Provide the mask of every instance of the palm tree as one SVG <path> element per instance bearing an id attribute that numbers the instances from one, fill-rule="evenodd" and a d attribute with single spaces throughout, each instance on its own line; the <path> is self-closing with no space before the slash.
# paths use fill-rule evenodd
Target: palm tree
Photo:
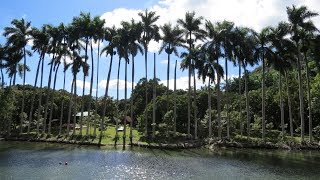
<path id="1" fill-rule="evenodd" d="M 268 62 L 272 58 L 273 54 L 272 48 L 269 44 L 271 29 L 270 27 L 265 27 L 267 28 L 263 28 L 260 33 L 253 32 L 253 33 L 256 38 L 257 45 L 255 53 L 255 58 L 257 59 L 261 59 L 262 63 L 262 124 L 262 139 L 265 140 L 265 135 L 266 131 L 265 127 L 266 123 L 265 110 L 265 93 L 266 89 L 265 84 L 265 71 L 266 59 Z M 283 122 L 283 117 L 285 116 L 281 116 L 281 122 Z"/>
<path id="2" fill-rule="evenodd" d="M 16 49 L 16 47 L 8 46 L 10 47 L 6 47 L 5 50 L 7 52 L 4 56 L 4 63 L 2 63 L 1 67 L 4 68 L 6 68 L 6 73 L 8 74 L 9 78 L 13 79 L 12 85 L 15 86 L 16 84 L 16 77 L 18 73 L 18 76 L 23 77 L 24 73 L 24 70 L 29 71 L 30 71 L 30 68 L 28 66 L 24 66 L 24 64 L 19 63 L 20 61 L 23 57 L 23 51 L 20 49 Z M 11 83 L 10 84 L 11 86 Z"/>
<path id="3" fill-rule="evenodd" d="M 114 25 L 112 28 L 108 28 L 106 29 L 104 39 L 110 43 L 105 47 L 103 48 L 101 53 L 106 52 L 106 55 L 110 55 L 110 62 L 107 80 L 103 102 L 103 108 L 101 120 L 100 125 L 100 129 L 99 141 L 99 145 L 101 144 L 103 128 L 104 124 L 104 120 L 106 111 L 106 105 L 108 96 L 109 84 L 111 75 L 111 71 L 112 67 L 113 57 L 116 53 L 115 49 L 117 45 L 115 39 L 117 34 L 117 30 Z"/>
<path id="4" fill-rule="evenodd" d="M 90 13 L 86 13 L 82 12 L 81 11 L 80 16 L 76 17 L 73 18 L 72 25 L 73 26 L 77 29 L 80 37 L 85 44 L 85 63 L 87 63 L 88 57 L 88 46 L 91 40 L 92 36 L 92 30 L 90 26 L 91 26 L 92 22 L 91 18 Z M 80 130 L 79 134 L 81 137 L 82 133 L 83 121 L 83 116 L 85 100 L 85 90 L 86 76 L 88 76 L 88 72 L 83 71 L 83 79 L 82 96 L 81 107 L 80 126 Z M 91 65 L 93 66 L 93 62 Z M 89 114 L 91 113 L 89 112 L 88 112 Z"/>
<path id="5" fill-rule="evenodd" d="M 97 120 L 98 108 L 98 101 L 99 77 L 100 56 L 100 45 L 105 35 L 105 29 L 103 28 L 105 21 L 106 20 L 102 20 L 98 17 L 94 17 L 93 21 L 92 21 L 94 25 L 94 34 L 93 39 L 95 43 L 98 43 L 97 63 L 97 70 L 96 89 L 96 102 L 95 107 L 93 128 L 94 130 L 93 134 L 94 138 L 97 134 L 96 133 Z M 91 81 L 91 86 L 92 86 L 93 82 L 93 78 L 91 76 L 92 83 Z M 89 126 L 87 123 L 87 135 Z M 91 54 L 91 59 L 93 59 L 93 57 Z M 90 88 L 92 92 L 92 87 L 91 88 L 90 86 Z M 90 118 L 90 113 L 89 116 Z M 90 103 L 89 104 L 90 106 Z"/>
<path id="6" fill-rule="evenodd" d="M 223 48 L 225 60 L 225 83 L 226 81 L 225 93 L 227 94 L 225 98 L 226 104 L 226 109 L 227 129 L 227 139 L 231 138 L 230 137 L 230 127 L 229 108 L 229 104 L 230 104 L 228 96 L 228 86 L 229 88 L 228 79 L 228 66 L 227 64 L 228 60 L 232 61 L 235 65 L 235 62 L 233 58 L 233 44 L 232 39 L 234 28 L 234 24 L 235 23 L 224 20 L 223 22 L 219 22 L 215 25 L 217 26 L 216 28 L 219 34 L 222 48 Z"/>
<path id="7" fill-rule="evenodd" d="M 57 27 L 56 42 L 57 40 L 56 49 L 56 57 L 53 63 L 54 63 L 54 69 L 53 69 L 55 72 L 53 86 L 53 92 L 55 91 L 57 75 L 62 59 L 67 53 L 68 55 L 68 51 L 66 47 L 65 38 L 65 27 L 63 23 L 62 23 Z M 54 93 L 52 93 L 51 96 L 50 112 L 49 116 L 48 133 L 50 136 L 51 132 L 51 125 L 54 107 L 53 105 L 54 101 Z"/>
<path id="8" fill-rule="evenodd" d="M 169 87 L 170 67 L 170 56 L 173 52 L 176 56 L 180 56 L 178 54 L 177 47 L 182 47 L 184 42 L 182 35 L 183 32 L 178 26 L 172 27 L 171 23 L 169 23 L 162 26 L 160 27 L 161 31 L 162 31 L 163 35 L 161 38 L 163 42 L 160 48 L 159 53 L 160 54 L 164 49 L 168 56 L 167 69 L 167 93 L 166 91 L 167 99 L 167 113 L 169 110 Z"/>
<path id="9" fill-rule="evenodd" d="M 15 19 L 11 22 L 12 26 L 10 27 L 6 27 L 5 26 L 3 35 L 8 38 L 7 39 L 7 45 L 11 45 L 16 46 L 17 49 L 21 49 L 23 52 L 23 60 L 24 58 L 23 66 L 24 70 L 23 71 L 23 95 L 21 107 L 20 122 L 20 134 L 22 133 L 22 129 L 23 117 L 25 102 L 25 86 L 26 70 L 25 68 L 27 67 L 26 63 L 26 59 L 27 53 L 25 48 L 30 38 L 29 36 L 31 31 L 30 25 L 31 27 L 31 22 L 26 22 L 23 18 L 20 20 Z"/>
<path id="10" fill-rule="evenodd" d="M 4 77 L 3 70 L 2 62 L 4 58 L 5 49 L 0 43 L 0 65 L 1 79 L 1 85 L 2 91 L 4 88 L 4 83 L 5 85 L 4 81 Z"/>
<path id="11" fill-rule="evenodd" d="M 58 27 L 54 27 L 50 25 L 47 25 L 47 29 L 50 39 L 49 41 L 49 45 L 47 53 L 52 55 L 51 61 L 49 62 L 50 66 L 50 68 L 48 80 L 47 92 L 46 96 L 45 105 L 44 115 L 43 122 L 43 133 L 47 132 L 46 131 L 46 127 L 47 121 L 46 121 L 48 113 L 49 105 L 50 92 L 52 77 L 53 69 L 58 55 L 58 51 L 60 47 L 61 41 L 61 36 Z M 50 123 L 50 117 L 49 119 L 49 125 Z M 50 136 L 50 131 L 49 134 Z"/>
<path id="12" fill-rule="evenodd" d="M 31 106 L 29 115 L 28 134 L 30 131 L 30 123 L 32 120 L 34 104 L 35 97 L 37 93 L 36 93 L 38 90 L 39 97 L 39 102 L 37 103 L 40 103 L 38 107 L 37 120 L 37 133 L 39 133 L 39 123 L 40 115 L 41 109 L 40 111 L 41 105 L 42 94 L 41 87 L 42 89 L 43 71 L 43 67 L 44 59 L 45 55 L 48 50 L 49 40 L 49 36 L 47 32 L 47 27 L 45 24 L 41 29 L 33 28 L 32 29 L 31 34 L 33 41 L 32 51 L 40 53 L 39 54 L 39 60 L 37 68 L 35 81 L 34 85 L 35 91 L 32 97 L 31 104 Z M 41 64 L 41 78 L 40 87 L 37 91 L 36 87 L 38 79 L 40 67 Z"/>
<path id="13" fill-rule="evenodd" d="M 205 49 L 205 51 L 208 51 L 208 53 L 211 53 L 210 58 L 211 61 L 217 61 L 218 64 L 219 57 L 222 57 L 221 48 L 221 42 L 225 40 L 225 38 L 221 36 L 220 32 L 222 32 L 209 21 L 207 21 L 206 24 L 207 35 L 209 39 L 204 45 Z M 218 138 L 221 139 L 222 128 L 221 125 L 221 105 L 220 82 L 222 76 L 223 78 L 223 73 L 218 73 L 221 71 L 217 71 L 217 99 L 218 119 L 217 117 L 218 125 Z M 212 81 L 214 80 L 213 78 Z"/>
<path id="14" fill-rule="evenodd" d="M 141 17 L 142 29 L 142 36 L 140 40 L 144 48 L 145 62 L 145 75 L 146 81 L 148 81 L 147 74 L 147 60 L 148 46 L 150 41 L 153 40 L 158 41 L 160 38 L 159 29 L 157 25 L 154 23 L 159 19 L 159 15 L 158 17 L 155 12 L 151 11 L 149 13 L 146 9 L 144 13 L 140 12 L 139 15 Z M 145 111 L 145 137 L 148 137 L 148 124 L 147 111 Z M 148 103 L 147 92 L 147 85 L 145 88 L 145 105 L 146 107 Z M 154 124 L 156 122 L 153 122 L 153 126 Z"/>
<path id="15" fill-rule="evenodd" d="M 193 73 L 194 87 L 194 91 L 195 93 L 196 92 L 195 73 L 195 69 L 196 71 L 199 61 L 199 57 L 202 51 L 200 45 L 197 46 L 192 48 L 190 52 L 191 53 L 186 52 L 182 53 L 181 56 L 183 59 L 181 63 L 181 68 L 182 70 L 189 69 L 190 67 L 191 73 L 192 75 Z M 197 119 L 195 119 L 194 124 L 194 138 L 197 139 Z M 193 106 L 195 109 L 196 103 L 196 94 L 194 93 L 194 99 Z M 194 116 L 196 116 L 196 111 L 194 111 Z"/>
<path id="16" fill-rule="evenodd" d="M 282 133 L 282 137 L 283 139 L 285 135 L 284 122 L 284 103 L 282 97 L 282 76 L 284 75 L 286 79 L 287 87 L 288 104 L 289 108 L 290 128 L 290 133 L 292 138 L 293 136 L 293 127 L 292 120 L 291 103 L 289 90 L 289 86 L 287 78 L 287 72 L 291 67 L 292 62 L 289 61 L 295 58 L 292 55 L 292 51 L 294 51 L 294 46 L 290 40 L 286 38 L 289 32 L 289 25 L 286 23 L 281 22 L 276 28 L 271 28 L 271 32 L 268 37 L 268 38 L 271 42 L 271 50 L 272 48 L 274 52 L 269 58 L 269 63 L 267 64 L 271 64 L 275 70 L 279 71 L 279 89 L 280 99 L 281 121 Z"/>
<path id="17" fill-rule="evenodd" d="M 64 63 L 63 74 L 64 74 L 63 77 L 63 92 L 62 90 L 63 94 L 65 90 L 66 72 L 68 70 L 69 66 L 69 65 L 66 61 L 66 54 L 64 54 L 64 58 L 63 65 Z M 61 103 L 60 110 L 59 126 L 59 132 L 58 137 L 60 137 L 61 136 L 62 128 L 63 111 L 64 107 L 64 98 Z"/>
<path id="18" fill-rule="evenodd" d="M 189 54 L 190 53 L 193 47 L 194 42 L 196 42 L 196 40 L 202 39 L 205 33 L 202 29 L 200 29 L 201 22 L 203 18 L 201 17 L 195 17 L 195 12 L 187 12 L 185 15 L 185 19 L 178 19 L 177 23 L 181 26 L 182 26 L 183 32 L 186 38 L 186 41 L 189 46 L 188 51 L 189 49 Z M 192 70 L 190 65 L 189 67 L 189 71 L 188 92 L 188 138 L 192 137 L 191 136 L 190 131 L 191 111 L 191 72 L 193 71 L 194 73 L 194 69 Z M 195 124 L 197 120 L 196 113 L 196 106 L 194 106 L 194 114 Z M 194 37 L 194 39 L 191 38 Z M 189 60 L 192 61 L 192 59 Z M 195 83 L 194 86 L 196 86 Z"/>
<path id="19" fill-rule="evenodd" d="M 93 45 L 92 47 L 93 42 L 98 43 L 98 47 L 97 66 L 97 77 L 96 82 L 97 80 L 96 89 L 96 102 L 97 104 L 98 92 L 98 83 L 99 65 L 99 61 L 100 47 L 100 43 L 103 38 L 104 34 L 104 28 L 105 20 L 101 20 L 99 16 L 95 16 L 97 17 L 94 17 L 90 25 L 91 33 L 91 38 L 92 40 L 90 44 L 91 54 L 91 60 L 92 65 L 91 70 L 91 76 L 90 91 L 89 95 L 91 100 L 92 94 L 93 85 L 94 75 L 94 70 L 93 49 Z M 88 113 L 89 111 L 87 122 L 86 136 L 88 136 L 89 132 L 89 127 L 90 129 L 89 123 L 91 119 L 91 112 L 90 114 L 91 108 L 91 102 L 89 102 L 88 107 Z M 96 103 L 94 122 L 95 125 L 96 123 L 97 105 Z"/>
<path id="20" fill-rule="evenodd" d="M 315 32 L 314 34 L 315 29 L 308 31 L 302 31 L 300 36 L 304 39 L 302 41 L 302 45 L 301 52 L 303 53 L 304 63 L 305 61 L 306 72 L 307 90 L 308 108 L 309 116 L 308 114 L 309 122 L 309 142 L 312 142 L 312 111 L 310 89 L 310 70 L 308 60 L 308 55 L 306 55 L 310 52 L 311 48 L 311 44 L 312 42 L 315 38 Z"/>
<path id="21" fill-rule="evenodd" d="M 134 59 L 136 55 L 140 52 L 142 55 L 143 53 L 143 49 L 141 45 L 136 41 L 139 40 L 139 39 L 142 32 L 142 26 L 140 22 L 138 23 L 137 23 L 132 19 L 130 23 L 125 23 L 127 24 L 126 27 L 128 29 L 129 37 L 129 41 L 128 46 L 129 54 L 131 54 L 132 70 L 132 83 L 131 92 L 133 92 L 134 88 L 134 74 L 135 70 L 134 65 Z M 132 137 L 133 139 L 132 132 L 134 115 L 133 114 L 133 99 L 131 96 L 130 109 L 130 114 L 131 118 L 130 127 L 130 132 L 129 136 L 130 140 L 130 144 L 132 145 Z"/>
<path id="22" fill-rule="evenodd" d="M 177 60 L 175 61 L 174 76 L 174 130 L 173 128 L 174 132 L 174 136 L 176 136 L 176 127 L 177 111 L 176 96 L 176 76 L 177 64 Z"/>
<path id="23" fill-rule="evenodd" d="M 204 83 L 208 77 L 208 104 L 209 120 L 208 125 L 209 131 L 208 137 L 212 137 L 212 123 L 211 118 L 212 120 L 211 105 L 211 83 L 215 82 L 216 76 L 216 74 L 218 78 L 223 77 L 223 70 L 222 66 L 218 63 L 218 59 L 222 56 L 219 44 L 217 42 L 215 45 L 211 43 L 205 43 L 202 48 L 202 51 L 200 55 L 200 60 L 197 65 L 198 73 L 198 77 L 200 78 L 201 77 Z M 221 128 L 221 122 L 219 123 L 218 121 L 219 125 L 219 129 L 222 129 Z M 207 25 L 212 26 L 210 24 L 210 22 L 207 22 Z M 220 139 L 221 137 L 221 131 L 219 130 L 220 134 Z M 217 95 L 220 96 L 219 92 Z"/>
<path id="24" fill-rule="evenodd" d="M 255 43 L 255 39 L 253 37 L 252 32 L 253 32 L 250 28 L 236 27 L 235 30 L 234 43 L 235 41 L 235 55 L 237 58 L 239 66 L 239 84 L 240 82 L 241 69 L 241 65 L 244 70 L 245 88 L 246 105 L 247 123 L 247 136 L 250 137 L 250 113 L 248 89 L 248 85 L 249 73 L 247 70 L 247 65 L 251 65 L 252 66 L 257 63 L 257 59 L 254 58 Z M 239 93 L 241 93 L 240 88 L 240 84 L 239 87 Z M 240 113 L 241 115 L 241 110 Z"/>
<path id="25" fill-rule="evenodd" d="M 124 22 L 122 22 L 122 28 L 121 28 L 117 30 L 117 34 L 114 39 L 114 40 L 117 45 L 116 47 L 119 58 L 118 68 L 117 81 L 117 113 L 116 126 L 115 145 L 116 145 L 118 138 L 118 119 L 122 119 L 119 116 L 119 89 L 120 71 L 121 59 L 123 58 L 125 61 L 125 101 L 126 103 L 127 89 L 127 63 L 129 62 L 128 51 L 129 34 L 128 23 Z M 126 127 L 126 119 L 124 122 L 123 145 L 125 145 Z M 125 104 L 125 112 L 124 117 L 126 117 L 126 108 L 127 106 Z"/>
<path id="26" fill-rule="evenodd" d="M 74 110 L 73 135 L 75 134 L 75 130 L 76 104 L 75 99 L 76 101 L 76 77 L 81 67 L 88 66 L 87 63 L 83 62 L 81 57 L 79 53 L 82 47 L 79 40 L 80 40 L 80 35 L 77 28 L 71 25 L 66 28 L 66 34 L 67 34 L 66 38 L 68 47 L 71 53 L 72 61 L 73 62 L 69 64 L 66 66 L 71 66 L 71 69 L 73 77 L 71 88 L 71 95 L 74 91 L 74 102 L 72 99 L 72 95 L 70 96 L 68 112 L 67 129 L 66 136 L 69 136 L 70 128 L 71 115 L 72 111 L 72 106 Z"/>
<path id="27" fill-rule="evenodd" d="M 306 6 L 302 6 L 298 8 L 297 8 L 293 5 L 291 8 L 287 6 L 287 11 L 289 23 L 291 28 L 291 38 L 293 42 L 294 42 L 296 47 L 297 63 L 298 74 L 299 88 L 300 113 L 301 123 L 301 141 L 304 141 L 305 119 L 304 121 L 304 100 L 303 93 L 301 69 L 302 53 L 302 42 L 304 38 L 301 33 L 304 32 L 313 32 L 317 30 L 317 29 L 310 18 L 314 17 L 318 15 L 319 14 L 308 10 Z M 309 121 L 311 124 L 312 122 L 311 115 Z"/>

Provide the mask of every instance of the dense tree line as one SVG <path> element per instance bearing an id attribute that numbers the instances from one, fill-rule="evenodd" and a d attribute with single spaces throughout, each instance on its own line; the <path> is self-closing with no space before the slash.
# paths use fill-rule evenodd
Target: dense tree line
<path id="1" fill-rule="evenodd" d="M 312 141 L 313 133 L 317 133 L 320 129 L 318 116 L 319 112 L 319 49 L 320 38 L 317 27 L 313 23 L 311 18 L 319 14 L 308 10 L 306 6 L 296 7 L 287 7 L 288 21 L 279 23 L 276 27 L 267 27 L 258 32 L 246 27 L 240 27 L 229 21 L 215 22 L 198 17 L 194 12 L 186 12 L 184 19 L 178 19 L 175 26 L 169 23 L 159 27 L 156 23 L 160 16 L 149 10 L 139 13 L 140 21 L 121 22 L 121 27 L 105 28 L 106 22 L 98 17 L 91 17 L 90 13 L 82 13 L 74 18 L 68 26 L 62 23 L 58 26 L 44 25 L 40 28 L 32 27 L 30 22 L 14 19 L 11 26 L 6 27 L 3 34 L 8 42 L 0 47 L 1 86 L 0 115 L 2 123 L 1 130 L 10 136 L 12 130 L 18 128 L 18 134 L 33 132 L 52 135 L 52 123 L 59 120 L 59 135 L 75 135 L 75 124 L 80 124 L 80 137 L 86 122 L 86 137 L 92 124 L 94 131 L 93 135 L 97 136 L 96 129 L 104 126 L 106 117 L 117 119 L 126 116 L 138 121 L 140 130 L 144 132 L 146 138 L 154 139 L 163 132 L 167 136 L 175 136 L 184 133 L 188 139 L 193 139 L 216 136 L 220 139 L 225 137 L 228 139 L 237 134 L 252 136 L 260 136 L 264 141 L 270 129 L 281 130 L 280 138 L 285 139 L 288 132 L 292 138 L 296 132 L 300 133 L 301 141 L 305 141 L 305 131 L 308 131 L 308 140 Z M 148 47 L 151 40 L 163 41 L 159 54 L 164 52 L 168 55 L 167 74 L 167 87 L 160 85 L 156 76 L 149 80 L 147 76 L 148 70 Z M 136 87 L 132 87 L 132 97 L 127 97 L 128 63 L 132 69 L 131 79 L 134 83 L 135 68 L 134 64 L 135 58 L 139 53 L 144 55 L 145 63 L 145 77 L 139 81 Z M 103 54 L 109 58 L 109 62 L 108 73 L 104 96 L 99 98 L 97 93 L 93 95 L 94 81 L 99 82 L 99 74 L 94 78 L 94 72 L 99 72 L 100 58 Z M 109 97 L 109 83 L 115 57 L 118 57 L 117 77 L 117 98 L 113 99 Z M 176 90 L 176 72 L 178 68 L 188 71 L 188 91 Z M 125 64 L 125 100 L 119 100 L 119 78 L 122 59 Z M 171 53 L 182 59 L 181 64 L 175 63 L 174 82 L 174 91 L 169 88 Z M 228 65 L 229 61 L 239 68 L 239 78 L 228 78 Z M 63 68 L 64 75 L 63 90 L 56 90 L 56 83 L 58 68 Z M 36 76 L 33 87 L 25 85 L 26 72 L 36 69 Z M 47 86 L 43 85 L 45 58 L 46 54 L 50 56 L 48 82 Z M 73 79 L 70 92 L 65 91 L 65 77 L 70 68 Z M 37 67 L 28 67 L 28 59 L 34 53 L 40 54 Z M 78 96 L 76 83 L 81 71 L 83 83 L 82 95 Z M 208 84 L 200 90 L 196 90 L 196 77 L 201 79 Z M 89 95 L 85 95 L 85 80 L 90 75 L 90 88 Z M 247 67 L 259 64 L 262 66 L 249 73 Z M 93 43 L 98 43 L 98 55 L 94 58 Z M 16 85 L 17 74 L 24 79 L 22 85 Z M 31 39 L 33 53 L 29 52 L 26 46 Z M 129 136 L 132 141 L 133 120 L 131 121 Z M 82 115 L 77 123 L 75 115 L 79 110 Z M 84 111 L 93 112 L 88 118 L 84 118 Z M 102 41 L 106 42 L 106 47 L 99 47 Z M 66 60 L 67 56 L 73 61 L 69 65 Z M 9 82 L 4 81 L 4 73 L 8 76 Z M 128 135 L 124 130 L 123 140 Z M 91 67 L 87 64 L 91 59 Z M 101 142 L 102 130 L 99 135 Z M 156 70 L 154 65 L 153 69 L 154 75 Z"/>

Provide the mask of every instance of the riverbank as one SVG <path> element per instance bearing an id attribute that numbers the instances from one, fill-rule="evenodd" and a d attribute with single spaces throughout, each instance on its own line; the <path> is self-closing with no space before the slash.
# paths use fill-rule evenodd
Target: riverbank
<path id="1" fill-rule="evenodd" d="M 311 142 L 306 142 L 300 143 L 302 142 L 286 141 L 275 142 L 261 141 L 246 140 L 244 141 L 226 140 L 206 139 L 206 144 L 205 146 L 211 150 L 214 150 L 218 148 L 239 148 L 260 149 L 272 149 L 293 150 L 320 150 L 320 142 L 316 143 L 316 142 L 309 143 Z"/>
<path id="2" fill-rule="evenodd" d="M 301 143 L 289 141 L 287 142 L 279 142 L 275 143 L 271 142 L 255 141 L 248 141 L 250 140 L 245 141 L 225 140 L 219 140 L 212 138 L 209 139 L 201 140 L 194 140 L 181 142 L 171 143 L 167 143 L 139 142 L 141 141 L 126 144 L 126 146 L 141 147 L 141 148 L 160 149 L 173 150 L 186 149 L 199 148 L 204 147 L 214 151 L 214 150 L 224 148 L 233 148 L 246 149 L 244 148 L 251 149 L 271 149 L 294 150 L 313 150 L 320 151 L 320 143 L 315 143 L 317 142 L 311 143 L 307 142 Z M 112 143 L 106 144 L 102 143 L 102 144 L 93 141 L 83 141 L 60 139 L 45 139 L 37 138 L 31 139 L 15 137 L 11 137 L 7 138 L 0 138 L 0 141 L 14 141 L 39 142 L 52 143 L 69 144 L 89 146 L 123 146 L 123 143 L 111 144 Z"/>
<path id="3" fill-rule="evenodd" d="M 187 142 L 167 143 L 157 143 L 137 142 L 133 142 L 131 145 L 130 143 L 126 144 L 126 146 L 130 146 L 137 147 L 155 149 L 162 149 L 175 150 L 182 149 L 199 148 L 205 145 L 203 141 L 185 141 Z M 7 138 L 4 138 L 0 139 L 2 141 L 12 141 L 33 142 L 41 142 L 52 143 L 71 144 L 80 145 L 99 146 L 115 146 L 115 144 L 100 144 L 95 142 L 85 141 L 68 140 L 62 139 L 45 139 L 37 138 L 31 139 L 15 137 L 11 137 Z M 116 146 L 123 146 L 123 144 L 117 142 Z"/>

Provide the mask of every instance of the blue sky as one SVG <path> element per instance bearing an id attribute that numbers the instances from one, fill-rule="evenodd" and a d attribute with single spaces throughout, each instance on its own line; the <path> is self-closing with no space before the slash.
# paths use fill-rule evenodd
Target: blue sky
<path id="1" fill-rule="evenodd" d="M 3 33 L 3 28 L 10 25 L 11 20 L 15 18 L 20 19 L 22 17 L 31 22 L 32 26 L 40 27 L 44 24 L 50 24 L 57 25 L 61 22 L 68 24 L 74 16 L 78 16 L 81 11 L 90 12 L 92 16 L 100 16 L 106 20 L 106 25 L 110 26 L 114 25 L 118 26 L 121 20 L 129 20 L 132 18 L 139 20 L 138 12 L 147 8 L 157 12 L 161 17 L 158 23 L 160 25 L 167 22 L 171 22 L 175 25 L 177 18 L 182 18 L 186 11 L 195 11 L 197 15 L 200 15 L 214 22 L 218 21 L 227 20 L 233 21 L 237 26 L 248 26 L 258 31 L 263 27 L 269 25 L 275 25 L 282 20 L 286 20 L 286 6 L 290 6 L 293 4 L 299 5 L 303 4 L 315 11 L 320 12 L 320 4 L 318 0 L 289 0 L 285 1 L 271 0 L 231 0 L 227 1 L 217 0 L 141 0 L 137 1 L 127 0 L 59 0 L 52 1 L 34 0 L 26 1 L 13 0 L 1 2 L 0 10 L 0 32 Z M 163 81 L 166 81 L 166 62 L 167 58 L 165 53 L 159 54 L 157 53 L 156 57 L 157 73 L 157 77 Z M 101 61 L 99 75 L 100 81 L 99 95 L 101 96 L 103 92 L 103 88 L 107 75 L 109 61 L 109 57 L 102 56 Z M 26 82 L 33 85 L 36 71 L 36 65 L 38 61 L 38 56 L 35 52 L 33 56 L 28 58 L 28 64 L 31 68 L 31 72 L 27 72 Z M 148 78 L 153 77 L 153 52 L 157 52 L 160 43 L 151 42 L 148 57 Z M 136 73 L 135 78 L 136 82 L 141 78 L 145 76 L 144 67 L 144 58 L 140 55 L 136 57 Z M 117 76 L 117 68 L 118 60 L 116 56 L 112 70 L 110 96 L 116 96 L 116 88 L 115 84 Z M 177 73 L 178 81 L 178 87 L 183 89 L 187 87 L 187 72 L 183 72 L 179 69 Z M 174 61 L 176 60 L 181 61 L 178 57 L 171 56 L 171 60 L 170 79 L 173 79 Z M 57 87 L 58 89 L 62 88 L 63 76 L 61 68 L 58 74 Z M 232 68 L 232 64 L 229 64 L 229 77 L 237 76 L 238 68 Z M 68 71 L 66 85 L 68 90 L 70 90 L 71 82 L 71 75 Z M 49 66 L 46 66 L 45 73 L 44 84 L 47 84 Z M 122 62 L 120 79 L 124 82 L 124 65 Z M 78 82 L 82 82 L 83 74 L 79 73 L 77 78 Z M 124 98 L 124 93 L 122 83 L 120 93 L 120 98 Z M 1 35 L 0 40 L 1 45 L 5 43 L 5 38 Z M 316 25 L 320 26 L 320 19 L 316 17 L 315 21 Z M 128 67 L 128 74 L 131 74 L 131 64 Z M 83 91 L 79 85 L 78 92 Z M 131 82 L 131 77 L 128 75 L 128 81 Z M 90 81 L 90 75 L 85 81 Z M 20 77 L 17 82 L 22 83 Z M 46 62 L 49 63 L 49 58 L 46 58 Z M 172 88 L 172 80 L 169 87 Z M 202 83 L 199 79 L 198 84 Z M 131 90 L 128 89 L 129 95 Z M 85 92 L 88 93 L 88 88 Z M 96 53 L 94 58 L 96 59 Z"/>

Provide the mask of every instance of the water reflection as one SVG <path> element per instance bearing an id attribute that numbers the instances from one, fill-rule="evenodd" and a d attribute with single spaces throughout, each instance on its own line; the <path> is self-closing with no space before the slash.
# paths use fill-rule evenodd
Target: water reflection
<path id="1" fill-rule="evenodd" d="M 320 166 L 320 153 L 315 151 L 297 151 L 291 152 L 287 151 L 265 150 L 234 149 L 210 151 L 206 149 L 194 149 L 174 151 L 162 150 L 154 150 L 138 148 L 124 150 L 107 147 L 100 148 L 95 147 L 53 144 L 42 143 L 0 142 L 0 179 L 219 179 L 223 178 L 234 179 L 298 179 L 310 178 L 318 179 Z M 67 161 L 69 165 L 59 165 L 59 162 L 64 162 Z"/>

